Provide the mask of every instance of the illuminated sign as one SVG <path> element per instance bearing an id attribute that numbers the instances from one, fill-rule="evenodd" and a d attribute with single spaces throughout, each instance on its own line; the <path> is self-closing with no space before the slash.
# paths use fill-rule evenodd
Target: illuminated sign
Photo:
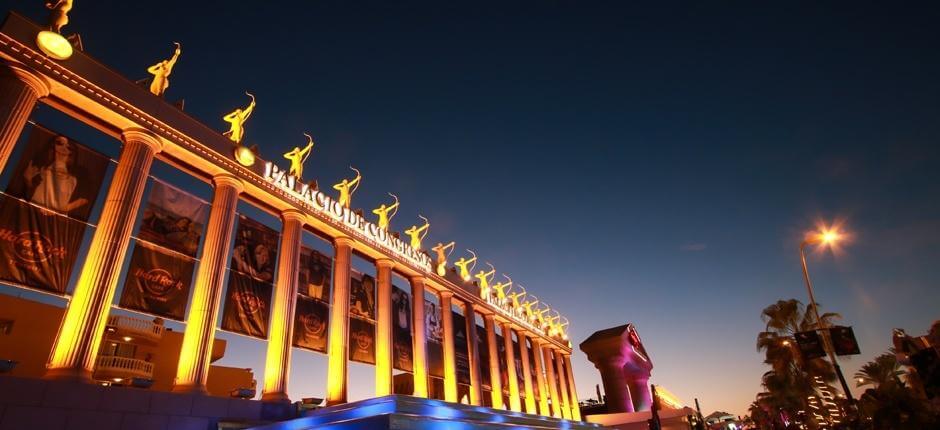
<path id="1" fill-rule="evenodd" d="M 374 245 L 390 252 L 394 255 L 427 273 L 432 273 L 432 262 L 430 257 L 389 233 L 386 229 L 381 228 L 365 219 L 340 203 L 336 200 L 313 188 L 310 184 L 301 182 L 294 176 L 270 162 L 265 162 L 264 179 L 295 197 L 318 214 L 336 221 L 342 229 L 361 241 Z"/>

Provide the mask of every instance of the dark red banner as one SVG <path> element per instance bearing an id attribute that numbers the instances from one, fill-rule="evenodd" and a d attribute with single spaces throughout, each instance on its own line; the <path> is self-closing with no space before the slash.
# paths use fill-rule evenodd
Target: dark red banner
<path id="1" fill-rule="evenodd" d="M 371 276 L 362 274 L 357 272 L 352 272 L 350 282 L 350 301 L 349 312 L 351 316 L 356 316 L 366 320 L 375 321 L 375 300 L 376 288 L 375 279 Z"/>
<path id="2" fill-rule="evenodd" d="M 147 204 L 145 208 L 138 235 L 140 239 L 144 240 L 191 257 L 195 257 L 205 225 L 209 208 L 207 204 L 195 197 L 176 188 L 158 181 L 153 181 Z"/>
<path id="3" fill-rule="evenodd" d="M 478 352 L 480 359 L 481 381 L 485 387 L 490 388 L 491 386 L 491 379 L 489 363 L 489 347 L 485 327 L 477 325 L 476 327 L 477 331 L 477 342 Z"/>
<path id="4" fill-rule="evenodd" d="M 269 318 L 272 292 L 272 285 L 234 271 L 230 271 L 229 276 L 228 288 L 223 309 L 222 329 L 263 339 L 267 337 L 268 322 Z"/>
<path id="5" fill-rule="evenodd" d="M 130 265 L 124 284 L 120 302 L 121 307 L 144 312 L 174 320 L 183 321 L 191 286 L 194 268 L 194 260 L 181 256 L 166 253 L 147 245 L 143 242 L 135 242 Z"/>
<path id="6" fill-rule="evenodd" d="M 319 352 L 326 353 L 327 348 L 329 313 L 329 308 L 327 304 L 321 301 L 298 295 L 295 314 L 293 337 L 293 344 L 294 346 Z"/>
<path id="7" fill-rule="evenodd" d="M 262 282 L 269 283 L 273 282 L 275 268 L 277 256 L 278 232 L 263 224 L 240 214 L 236 233 L 235 244 L 231 264 L 232 269 Z"/>
<path id="8" fill-rule="evenodd" d="M 300 295 L 316 299 L 328 304 L 330 300 L 331 276 L 331 268 L 332 262 L 331 258 L 315 250 L 305 247 L 301 247 L 301 265 L 298 277 Z"/>
<path id="9" fill-rule="evenodd" d="M 393 364 L 394 368 L 402 371 L 409 372 L 413 372 L 413 353 L 411 322 L 411 302 L 410 295 L 403 290 L 397 287 L 393 287 L 392 299 L 393 341 L 393 349 L 394 357 Z"/>
<path id="10" fill-rule="evenodd" d="M 455 355 L 455 363 L 457 380 L 458 384 L 470 385 L 470 365 L 466 326 L 466 320 L 464 316 L 456 312 L 452 311 L 452 321 L 454 329 L 454 334 L 453 338 Z"/>
<path id="11" fill-rule="evenodd" d="M 348 351 L 350 360 L 368 364 L 375 364 L 375 327 L 373 323 L 357 318 L 350 318 L 349 322 Z"/>

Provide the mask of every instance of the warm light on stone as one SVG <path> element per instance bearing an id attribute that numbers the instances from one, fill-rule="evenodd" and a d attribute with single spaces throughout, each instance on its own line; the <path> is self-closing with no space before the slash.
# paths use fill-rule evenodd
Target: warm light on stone
<path id="1" fill-rule="evenodd" d="M 58 33 L 50 31 L 40 31 L 37 36 L 36 42 L 41 51 L 50 57 L 57 60 L 65 60 L 71 57 L 73 53 L 73 47 L 67 39 Z"/>

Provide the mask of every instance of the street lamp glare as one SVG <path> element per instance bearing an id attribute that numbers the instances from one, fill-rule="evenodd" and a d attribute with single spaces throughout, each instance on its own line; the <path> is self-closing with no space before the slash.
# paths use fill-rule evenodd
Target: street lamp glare
<path id="1" fill-rule="evenodd" d="M 835 242 L 839 240 L 840 236 L 838 232 L 833 230 L 828 230 L 821 233 L 820 238 L 823 244 L 830 244 Z"/>

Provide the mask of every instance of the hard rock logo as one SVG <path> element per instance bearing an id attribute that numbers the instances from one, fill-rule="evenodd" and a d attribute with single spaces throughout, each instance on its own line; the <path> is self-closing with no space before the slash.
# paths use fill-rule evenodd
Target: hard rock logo
<path id="1" fill-rule="evenodd" d="M 173 292 L 173 290 L 179 290 L 183 288 L 183 282 L 176 279 L 167 271 L 163 269 L 156 268 L 151 270 L 140 269 L 136 269 L 135 276 L 142 282 L 147 293 L 156 297 L 163 297 Z"/>
<path id="2" fill-rule="evenodd" d="M 2 238 L 12 242 L 15 254 L 18 259 L 23 262 L 35 264 L 46 262 L 49 258 L 63 258 L 67 252 L 64 247 L 53 245 L 52 241 L 38 232 L 26 231 L 14 234 L 8 230 L 4 230 L 0 235 Z"/>
<path id="3" fill-rule="evenodd" d="M 254 314 L 261 310 L 264 306 L 263 302 L 255 294 L 247 292 L 237 292 L 233 294 L 235 299 L 240 305 L 240 308 L 247 314 Z"/>
<path id="4" fill-rule="evenodd" d="M 324 334 L 326 326 L 323 319 L 316 315 L 303 315 L 301 319 L 306 332 L 316 337 L 320 337 Z"/>

